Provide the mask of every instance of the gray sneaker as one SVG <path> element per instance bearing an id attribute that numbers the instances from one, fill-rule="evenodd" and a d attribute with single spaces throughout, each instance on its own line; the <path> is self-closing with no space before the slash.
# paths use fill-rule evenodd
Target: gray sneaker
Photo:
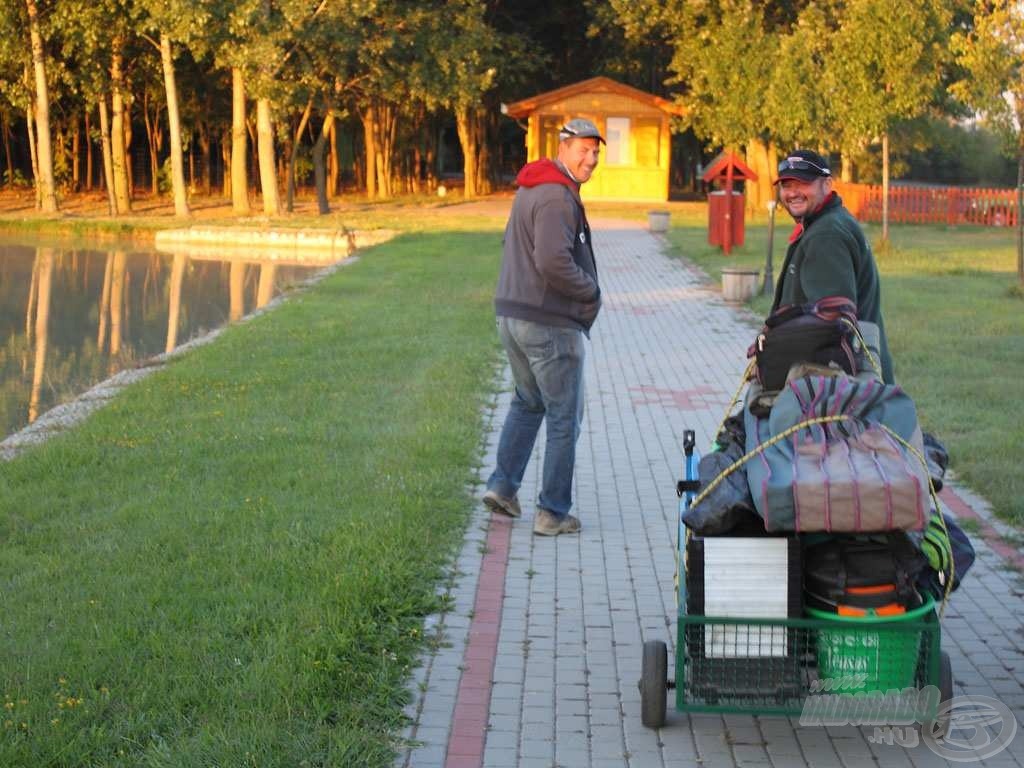
<path id="1" fill-rule="evenodd" d="M 485 492 L 482 498 L 483 503 L 492 511 L 514 518 L 520 517 L 522 513 L 518 499 L 514 496 L 511 498 L 504 497 L 491 490 Z"/>
<path id="2" fill-rule="evenodd" d="M 572 515 L 558 516 L 545 509 L 538 508 L 535 515 L 533 530 L 535 535 L 554 536 L 566 533 L 578 533 L 582 527 L 578 518 Z"/>

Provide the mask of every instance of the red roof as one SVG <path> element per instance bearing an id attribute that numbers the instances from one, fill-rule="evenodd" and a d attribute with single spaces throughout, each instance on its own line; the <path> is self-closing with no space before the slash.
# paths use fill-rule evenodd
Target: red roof
<path id="1" fill-rule="evenodd" d="M 685 109 L 674 102 L 618 82 L 606 77 L 599 76 L 527 98 L 507 105 L 506 112 L 510 117 L 518 119 L 527 116 L 544 105 L 560 101 L 570 97 L 585 93 L 611 93 L 625 96 L 658 108 L 669 114 L 680 115 L 685 114 Z"/>
<path id="2" fill-rule="evenodd" d="M 732 171 L 733 180 L 744 180 L 757 181 L 757 174 L 744 163 L 734 154 L 722 151 L 709 165 L 701 177 L 703 181 L 708 182 L 717 178 L 726 178 L 731 165 Z"/>

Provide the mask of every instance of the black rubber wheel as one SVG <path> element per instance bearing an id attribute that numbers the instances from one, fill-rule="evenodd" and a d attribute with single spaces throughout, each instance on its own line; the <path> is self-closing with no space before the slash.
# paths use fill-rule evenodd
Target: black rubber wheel
<path id="1" fill-rule="evenodd" d="M 667 690 L 667 647 L 664 642 L 656 640 L 644 642 L 642 661 L 642 675 L 639 684 L 641 696 L 641 719 L 644 726 L 650 728 L 659 728 L 664 725 L 666 716 Z"/>
<path id="2" fill-rule="evenodd" d="M 940 664 L 938 686 L 940 693 L 940 709 L 947 705 L 954 696 L 951 659 L 946 651 L 940 651 Z M 951 717 L 948 713 L 924 724 L 933 738 L 940 739 L 944 738 L 948 733 L 951 722 Z"/>
<path id="3" fill-rule="evenodd" d="M 948 704 L 954 696 L 952 667 L 950 658 L 947 652 L 941 650 L 940 655 L 940 663 L 939 686 L 941 696 L 942 704 Z M 948 733 L 951 722 L 951 716 L 948 714 L 943 717 L 939 718 L 937 722 L 937 729 L 933 732 L 937 735 L 945 737 Z"/>

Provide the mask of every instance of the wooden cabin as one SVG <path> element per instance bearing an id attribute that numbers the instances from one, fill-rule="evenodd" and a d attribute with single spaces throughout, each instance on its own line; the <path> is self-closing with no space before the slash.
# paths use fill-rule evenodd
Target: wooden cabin
<path id="1" fill-rule="evenodd" d="M 568 120 L 577 117 L 587 118 L 598 126 L 606 140 L 599 165 L 590 181 L 582 186 L 581 193 L 585 200 L 647 201 L 654 202 L 667 201 L 669 193 L 670 141 L 670 116 L 682 114 L 682 108 L 670 101 L 604 77 L 596 77 L 509 104 L 505 108 L 506 114 L 515 119 L 527 119 L 527 160 L 532 161 L 545 157 L 553 158 L 557 155 L 558 130 Z"/>

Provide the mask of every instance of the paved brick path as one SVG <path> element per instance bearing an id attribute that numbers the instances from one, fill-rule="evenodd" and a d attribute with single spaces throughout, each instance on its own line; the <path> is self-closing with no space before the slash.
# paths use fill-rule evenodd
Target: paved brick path
<path id="1" fill-rule="evenodd" d="M 661 768 L 665 766 L 830 766 L 863 767 L 951 765 L 923 745 L 912 749 L 870 743 L 871 729 L 799 726 L 795 718 L 681 714 L 670 706 L 667 726 L 655 732 L 641 726 L 638 681 L 643 641 L 664 639 L 673 659 L 676 481 L 680 476 L 683 429 L 696 429 L 699 448 L 706 448 L 745 367 L 745 351 L 755 329 L 749 318 L 723 303 L 699 272 L 663 254 L 664 243 L 639 227 L 620 222 L 593 222 L 605 304 L 587 353 L 587 414 L 579 446 L 575 511 L 583 522 L 582 535 L 549 539 L 530 535 L 541 463 L 536 452 L 520 493 L 525 515 L 519 522 L 490 516 L 481 505 L 475 512 L 450 586 L 454 608 L 431 622 L 443 643 L 416 673 L 409 737 L 420 745 L 401 754 L 395 765 L 404 768 Z M 959 489 L 946 500 L 960 516 L 972 518 L 979 558 L 965 585 L 955 595 L 943 620 L 943 645 L 952 658 L 957 693 L 994 696 L 1011 708 L 1019 720 L 1024 712 L 1024 665 L 1019 541 L 990 515 L 983 501 Z M 507 391 L 495 402 L 480 480 L 488 474 L 508 399 Z M 984 765 L 1018 766 L 1024 762 L 1024 735 Z"/>

